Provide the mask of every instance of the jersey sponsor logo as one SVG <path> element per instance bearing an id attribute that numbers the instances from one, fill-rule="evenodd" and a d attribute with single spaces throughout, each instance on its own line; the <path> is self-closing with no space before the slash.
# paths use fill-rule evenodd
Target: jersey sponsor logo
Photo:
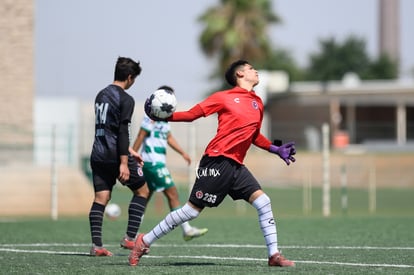
<path id="1" fill-rule="evenodd" d="M 137 170 L 138 175 L 142 177 L 144 175 L 143 172 L 142 168 L 140 167 L 138 167 Z"/>
<path id="2" fill-rule="evenodd" d="M 199 199 L 203 198 L 203 192 L 199 190 L 199 191 L 196 192 L 195 195 L 197 199 Z"/>
<path id="3" fill-rule="evenodd" d="M 198 168 L 196 171 L 196 176 L 198 179 L 202 177 L 217 177 L 221 175 L 220 171 L 219 169 L 211 168 Z"/>
<path id="4" fill-rule="evenodd" d="M 234 102 L 236 103 L 240 103 L 240 98 L 234 98 Z"/>
<path id="5" fill-rule="evenodd" d="M 168 224 L 170 229 L 172 230 L 176 228 L 177 226 L 177 224 Z"/>
<path id="6" fill-rule="evenodd" d="M 252 103 L 252 107 L 257 110 L 259 107 L 258 103 L 256 102 L 258 101 L 253 100 Z"/>

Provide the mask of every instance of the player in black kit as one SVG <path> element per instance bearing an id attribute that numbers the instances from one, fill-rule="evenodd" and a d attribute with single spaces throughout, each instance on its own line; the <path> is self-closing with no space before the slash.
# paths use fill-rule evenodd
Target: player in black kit
<path id="1" fill-rule="evenodd" d="M 135 103 L 133 97 L 124 91 L 133 85 L 137 76 L 141 73 L 140 63 L 125 57 L 119 57 L 116 64 L 113 83 L 109 85 L 98 93 L 95 100 L 95 136 L 90 161 L 93 174 L 93 181 L 95 196 L 89 214 L 90 229 L 92 241 L 92 247 L 90 252 L 91 256 L 112 256 L 112 253 L 102 246 L 102 226 L 105 207 L 110 200 L 113 187 L 117 179 L 131 190 L 133 194 L 128 211 L 129 216 L 126 233 L 121 242 L 121 247 L 132 249 L 134 245 L 134 239 L 140 226 L 147 202 L 149 191 L 143 175 L 141 167 L 143 163 L 139 155 L 129 147 L 129 136 L 131 120 Z"/>

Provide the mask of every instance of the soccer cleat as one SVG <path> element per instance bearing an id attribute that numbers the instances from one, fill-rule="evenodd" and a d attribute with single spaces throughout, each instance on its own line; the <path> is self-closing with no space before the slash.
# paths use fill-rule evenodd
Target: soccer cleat
<path id="1" fill-rule="evenodd" d="M 269 258 L 268 263 L 269 266 L 273 266 L 286 267 L 295 266 L 295 263 L 292 261 L 288 260 L 282 256 L 279 252 L 278 252 L 274 254 Z"/>
<path id="2" fill-rule="evenodd" d="M 133 240 L 129 240 L 127 239 L 129 238 L 125 237 L 121 240 L 120 244 L 121 248 L 123 248 L 127 249 L 132 250 L 134 246 L 134 242 Z"/>
<path id="3" fill-rule="evenodd" d="M 103 247 L 99 247 L 93 246 L 92 247 L 90 251 L 90 255 L 93 256 L 113 256 L 113 252 L 112 254 L 110 251 Z"/>
<path id="4" fill-rule="evenodd" d="M 185 241 L 188 241 L 193 239 L 194 238 L 202 236 L 208 232 L 208 229 L 206 228 L 198 229 L 200 228 L 192 227 L 190 231 L 186 232 L 184 232 L 183 237 Z"/>
<path id="5" fill-rule="evenodd" d="M 148 254 L 149 252 L 149 247 L 148 245 L 144 243 L 143 238 L 144 234 L 139 234 L 136 239 L 135 244 L 132 250 L 131 250 L 128 260 L 129 258 L 129 265 L 131 266 L 135 266 L 139 264 L 140 259 L 144 254 Z"/>

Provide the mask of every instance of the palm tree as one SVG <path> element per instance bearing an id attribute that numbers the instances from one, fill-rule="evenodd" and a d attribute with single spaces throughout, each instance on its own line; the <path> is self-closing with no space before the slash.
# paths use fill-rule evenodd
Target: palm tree
<path id="1" fill-rule="evenodd" d="M 203 51 L 208 57 L 218 57 L 218 69 L 212 77 L 219 75 L 223 75 L 225 69 L 233 60 L 242 59 L 251 60 L 259 63 L 264 61 L 271 54 L 272 50 L 271 44 L 267 32 L 268 25 L 271 23 L 276 23 L 280 22 L 279 17 L 272 12 L 271 1 L 267 0 L 221 0 L 220 4 L 207 10 L 207 11 L 198 18 L 205 26 L 200 36 L 200 43 Z"/>

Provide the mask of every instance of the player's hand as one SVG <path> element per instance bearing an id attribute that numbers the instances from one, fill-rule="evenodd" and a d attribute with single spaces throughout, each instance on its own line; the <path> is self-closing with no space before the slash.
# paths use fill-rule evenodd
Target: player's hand
<path id="1" fill-rule="evenodd" d="M 186 153 L 184 152 L 182 155 L 182 156 L 186 161 L 189 166 L 191 164 L 191 160 L 190 156 Z"/>
<path id="2" fill-rule="evenodd" d="M 129 167 L 128 169 L 128 164 L 122 163 L 120 165 L 120 173 L 118 177 L 118 180 L 122 183 L 124 183 L 129 180 L 130 174 Z"/>
<path id="3" fill-rule="evenodd" d="M 296 154 L 295 143 L 293 142 L 289 142 L 285 144 L 280 145 L 282 146 L 277 146 L 273 144 L 270 146 L 269 151 L 270 152 L 279 155 L 279 157 L 283 160 L 284 160 L 287 165 L 290 165 L 291 162 L 295 162 L 297 160 L 292 156 Z"/>
<path id="4" fill-rule="evenodd" d="M 134 150 L 130 147 L 129 148 L 129 152 L 131 155 L 137 162 L 140 166 L 143 166 L 144 164 L 144 162 L 141 155 Z"/>

